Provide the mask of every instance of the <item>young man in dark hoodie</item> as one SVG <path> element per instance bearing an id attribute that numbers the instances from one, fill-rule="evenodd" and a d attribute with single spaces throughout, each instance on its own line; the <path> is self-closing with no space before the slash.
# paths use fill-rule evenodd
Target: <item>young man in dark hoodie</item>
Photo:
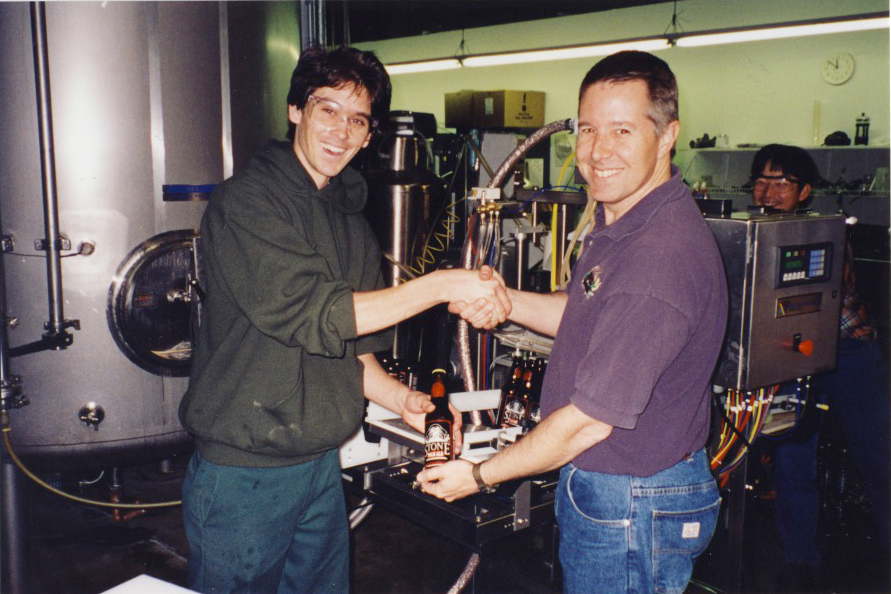
<path id="1" fill-rule="evenodd" d="M 438 303 L 487 300 L 492 324 L 505 319 L 510 305 L 499 276 L 483 281 L 475 271 L 440 270 L 397 287 L 383 288 L 379 247 L 362 213 L 368 191 L 362 177 L 346 165 L 370 140 L 378 121 L 388 114 L 391 84 L 382 64 L 370 53 L 344 48 L 329 50 L 314 48 L 303 53 L 292 76 L 288 98 L 289 142 L 271 142 L 257 153 L 247 169 L 220 185 L 210 200 L 201 227 L 206 273 L 207 295 L 187 393 L 181 403 L 180 418 L 198 444 L 183 485 L 183 518 L 190 549 L 188 585 L 198 592 L 330 593 L 349 592 L 349 536 L 337 449 L 362 422 L 363 396 L 396 412 L 420 430 L 425 412 L 433 408 L 428 397 L 390 378 L 372 355 L 393 345 L 389 327 Z"/>

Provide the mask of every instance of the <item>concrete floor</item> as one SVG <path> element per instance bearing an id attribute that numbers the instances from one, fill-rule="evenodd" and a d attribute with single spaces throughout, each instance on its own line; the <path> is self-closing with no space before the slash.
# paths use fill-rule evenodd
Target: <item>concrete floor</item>
<path id="1" fill-rule="evenodd" d="M 111 510 L 88 506 L 66 500 L 47 492 L 26 480 L 22 484 L 26 506 L 27 560 L 28 590 L 20 594 L 99 594 L 142 573 L 184 587 L 188 547 L 182 529 L 181 513 L 178 507 L 150 511 L 123 522 L 114 520 Z M 377 505 L 352 533 L 353 559 L 353 592 L 364 594 L 437 594 L 448 591 L 464 568 L 470 556 L 470 551 Z M 538 535 L 530 532 L 500 543 L 498 553 L 486 558 L 476 573 L 476 591 L 539 594 L 557 593 L 559 586 L 549 583 L 546 567 L 537 560 L 521 559 L 535 554 Z M 126 500 L 161 501 L 178 499 L 187 456 L 173 459 L 168 472 L 161 472 L 158 464 L 148 464 L 120 471 Z M 76 483 L 57 485 L 84 498 L 107 499 L 107 481 L 103 479 L 96 484 L 78 488 Z M 359 499 L 349 494 L 349 504 L 356 505 Z"/>
<path id="2" fill-rule="evenodd" d="M 138 575 L 145 574 L 184 587 L 187 547 L 183 534 L 179 508 L 151 511 L 122 523 L 114 520 L 110 511 L 64 500 L 24 480 L 26 540 L 25 560 L 29 582 L 27 591 L 7 594 L 99 594 Z M 353 594 L 438 594 L 448 591 L 463 568 L 470 551 L 378 505 L 353 534 Z M 855 502 L 845 513 L 823 523 L 822 542 L 827 558 L 818 592 L 877 594 L 891 591 L 888 581 L 888 560 L 879 558 L 871 535 L 869 512 Z M 484 557 L 474 585 L 478 593 L 531 594 L 555 594 L 560 591 L 559 581 L 552 581 L 543 554 L 547 531 L 528 530 L 501 540 Z M 786 584 L 778 564 L 779 548 L 775 538 L 769 489 L 757 487 L 748 495 L 741 592 L 756 594 L 785 594 L 796 590 Z M 153 501 L 178 499 L 187 455 L 175 458 L 164 473 L 156 463 L 121 470 L 126 498 Z M 724 587 L 721 560 L 706 557 L 698 567 L 687 594 L 733 591 Z M 92 485 L 78 486 L 77 481 L 88 477 L 56 476 L 61 488 L 91 498 L 107 497 L 107 476 Z"/>

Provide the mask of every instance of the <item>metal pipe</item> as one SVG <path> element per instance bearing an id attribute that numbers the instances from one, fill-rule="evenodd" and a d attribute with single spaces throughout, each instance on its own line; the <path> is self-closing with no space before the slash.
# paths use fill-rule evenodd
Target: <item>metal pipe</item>
<path id="1" fill-rule="evenodd" d="M 10 365 L 10 351 L 8 335 L 8 328 L 6 296 L 5 263 L 5 259 L 0 251 L 0 324 L 3 324 L 0 328 L 0 410 L 7 411 L 21 396 L 21 378 L 13 375 Z M 0 229 L 2 229 L 2 210 L 0 210 Z"/>
<path id="2" fill-rule="evenodd" d="M 221 69 L 221 95 L 223 180 L 233 176 L 234 170 L 234 164 L 232 130 L 232 98 L 230 81 L 231 65 L 229 46 L 228 8 L 226 2 L 219 2 L 220 61 Z"/>
<path id="3" fill-rule="evenodd" d="M 22 493 L 21 476 L 13 463 L 8 460 L 4 454 L 0 452 L 0 465 L 2 469 L 0 496 L 2 500 L 2 556 L 3 581 L 0 585 L 0 590 L 9 594 L 27 594 L 26 547 L 24 512 Z"/>
<path id="4" fill-rule="evenodd" d="M 567 245 L 566 239 L 568 232 L 568 206 L 562 203 L 559 208 L 558 227 L 558 232 L 556 244 L 557 248 L 556 261 L 558 267 L 557 274 L 562 275 L 562 267 L 565 257 Z M 564 277 L 558 276 L 559 279 Z"/>
<path id="5" fill-rule="evenodd" d="M 0 560 L 0 591 L 16 594 L 27 594 L 25 578 L 25 532 L 21 492 L 21 481 L 16 468 L 7 458 L 4 451 L 0 448 L 0 508 Z M 0 253 L 0 333 L 0 415 L 6 418 L 8 409 L 19 401 L 21 394 L 21 378 L 11 374 L 9 352 L 4 255 Z M 0 228 L 2 228 L 2 212 L 0 212 Z"/>
<path id="6" fill-rule="evenodd" d="M 525 233 L 521 232 L 516 234 L 516 286 L 517 290 L 523 290 L 523 266 L 525 262 Z"/>
<path id="7" fill-rule="evenodd" d="M 531 204 L 531 225 L 534 230 L 538 224 L 538 203 L 533 200 Z M 538 240 L 538 234 L 534 231 L 531 234 L 531 241 L 534 245 Z"/>
<path id="8" fill-rule="evenodd" d="M 59 230 L 58 203 L 56 185 L 50 86 L 47 45 L 45 6 L 43 2 L 35 2 L 30 5 L 37 99 L 38 122 L 42 173 L 45 240 L 47 271 L 49 318 L 46 330 L 51 334 L 57 335 L 65 333 L 65 323 L 61 281 L 61 240 Z"/>
<path id="9" fill-rule="evenodd" d="M 300 49 L 303 51 L 315 45 L 327 46 L 327 32 L 325 26 L 325 0 L 301 0 L 300 5 Z"/>

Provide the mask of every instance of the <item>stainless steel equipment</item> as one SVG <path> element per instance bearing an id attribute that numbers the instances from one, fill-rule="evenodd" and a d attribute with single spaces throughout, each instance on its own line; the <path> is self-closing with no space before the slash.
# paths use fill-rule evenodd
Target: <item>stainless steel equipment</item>
<path id="1" fill-rule="evenodd" d="M 52 145 L 58 213 L 57 231 L 45 231 L 41 181 L 47 163 L 38 147 L 38 94 L 35 88 L 32 23 L 28 3 L 3 3 L 0 7 L 0 180 L 2 231 L 5 237 L 6 314 L 17 322 L 8 329 L 12 373 L 21 377 L 21 389 L 30 404 L 10 410 L 11 439 L 22 455 L 79 456 L 85 463 L 116 456 L 116 463 L 133 461 L 136 454 L 161 455 L 185 444 L 186 436 L 177 419 L 177 404 L 187 385 L 186 366 L 169 353 L 188 336 L 188 323 L 181 323 L 185 293 L 169 288 L 159 289 L 166 314 L 178 309 L 179 321 L 148 319 L 154 288 L 171 269 L 192 267 L 190 245 L 169 246 L 169 232 L 180 230 L 189 242 L 205 208 L 202 201 L 164 200 L 164 184 L 216 184 L 231 170 L 231 143 L 223 132 L 228 115 L 223 101 L 226 67 L 221 5 L 214 3 L 116 3 L 80 2 L 45 4 L 46 63 L 52 100 L 42 107 L 51 115 Z M 58 245 L 64 318 L 79 321 L 79 329 L 70 328 L 71 344 L 21 353 L 21 347 L 34 343 L 47 329 L 47 260 Z"/>
<path id="2" fill-rule="evenodd" d="M 383 139 L 378 150 L 379 168 L 364 172 L 369 191 L 365 214 L 388 261 L 384 266 L 385 281 L 392 287 L 405 280 L 433 269 L 427 248 L 432 225 L 443 201 L 443 191 L 438 178 L 430 169 L 431 164 L 427 139 L 414 129 L 410 115 L 403 114 L 391 124 L 397 127 L 396 131 Z M 420 329 L 415 321 L 409 320 L 398 325 L 393 350 L 394 357 L 409 362 L 417 362 Z"/>
<path id="3" fill-rule="evenodd" d="M 387 451 L 368 463 L 343 469 L 344 475 L 358 494 L 464 546 L 473 553 L 460 583 L 466 577 L 472 576 L 482 555 L 501 538 L 534 528 L 546 530 L 554 524 L 554 503 L 557 481 L 557 471 L 504 483 L 491 493 L 481 493 L 449 503 L 422 492 L 417 488 L 415 477 L 423 467 L 424 436 L 394 414 L 372 403 L 368 412 L 370 431 L 382 437 L 387 445 Z M 518 439 L 520 428 L 496 429 L 465 426 L 464 441 L 461 458 L 473 462 L 480 462 L 494 455 L 498 449 Z M 461 412 L 497 409 L 501 390 L 450 393 L 450 403 Z M 549 550 L 541 561 L 555 564 L 554 550 Z M 461 588 L 457 582 L 450 592 L 460 592 Z"/>
<path id="4" fill-rule="evenodd" d="M 840 311 L 845 231 L 844 217 L 840 216 L 735 213 L 732 218 L 706 218 L 717 241 L 727 274 L 730 297 L 728 331 L 715 376 L 715 384 L 739 390 L 750 390 L 829 370 L 835 366 Z"/>

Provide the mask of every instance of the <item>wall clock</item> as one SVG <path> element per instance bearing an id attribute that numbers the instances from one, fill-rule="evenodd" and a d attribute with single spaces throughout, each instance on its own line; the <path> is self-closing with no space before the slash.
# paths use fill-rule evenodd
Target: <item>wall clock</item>
<path id="1" fill-rule="evenodd" d="M 821 69 L 822 76 L 826 82 L 835 85 L 841 85 L 848 81 L 853 75 L 855 66 L 853 56 L 846 52 L 841 51 L 833 54 L 824 60 Z"/>

